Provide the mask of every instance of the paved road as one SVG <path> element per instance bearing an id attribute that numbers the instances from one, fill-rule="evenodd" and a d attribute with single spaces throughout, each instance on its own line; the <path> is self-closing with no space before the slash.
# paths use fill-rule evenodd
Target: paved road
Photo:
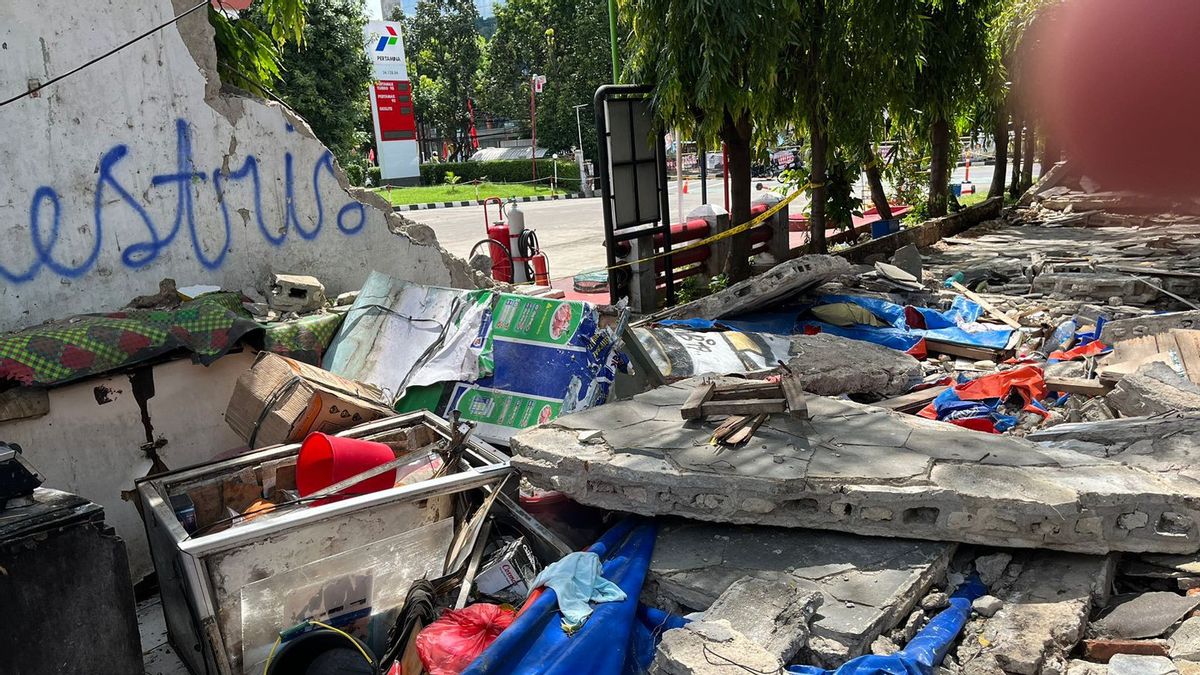
<path id="1" fill-rule="evenodd" d="M 553 278 L 567 277 L 582 271 L 602 268 L 605 263 L 603 215 L 600 199 L 592 198 L 529 203 L 520 205 L 526 216 L 526 227 L 536 230 L 541 246 L 550 260 L 550 271 Z M 424 211 L 405 212 L 405 216 L 434 228 L 443 247 L 457 255 L 466 257 L 474 244 L 486 237 L 482 207 L 457 207 Z M 701 204 L 700 181 L 688 181 L 688 193 L 682 196 L 682 210 L 685 214 Z M 971 179 L 979 191 L 985 191 L 990 183 L 993 166 L 976 166 L 971 169 Z M 724 204 L 723 180 L 709 180 L 709 202 L 717 204 Z M 673 222 L 678 222 L 679 195 L 673 180 L 669 187 L 669 204 Z M 964 181 L 965 169 L 959 166 L 952 174 L 951 183 Z M 752 184 L 752 191 L 760 182 L 769 189 L 778 185 L 774 181 L 755 179 Z M 861 183 L 856 189 L 869 200 L 869 194 Z M 793 213 L 804 207 L 793 202 Z M 492 207 L 492 218 L 496 210 Z"/>

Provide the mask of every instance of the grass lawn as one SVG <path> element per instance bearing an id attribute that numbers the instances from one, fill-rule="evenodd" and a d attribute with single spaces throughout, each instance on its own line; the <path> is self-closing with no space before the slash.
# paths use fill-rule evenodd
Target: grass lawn
<path id="1" fill-rule="evenodd" d="M 566 194 L 564 189 L 551 190 L 548 186 L 516 183 L 511 184 L 486 182 L 478 185 L 466 184 L 450 185 L 444 184 L 431 186 L 384 188 L 380 188 L 378 192 L 395 205 L 448 202 L 482 199 L 495 196 L 504 199 L 515 197 L 549 196 L 555 194 Z"/>
<path id="2" fill-rule="evenodd" d="M 960 205 L 964 207 L 972 206 L 987 200 L 987 189 L 980 190 L 977 185 L 977 193 L 964 195 L 958 198 Z"/>

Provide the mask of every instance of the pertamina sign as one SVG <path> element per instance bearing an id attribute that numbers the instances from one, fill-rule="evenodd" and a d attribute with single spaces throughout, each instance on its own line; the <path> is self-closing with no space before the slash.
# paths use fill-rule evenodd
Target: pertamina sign
<path id="1" fill-rule="evenodd" d="M 373 66 L 374 84 L 371 91 L 372 114 L 375 134 L 376 150 L 383 181 L 392 184 L 415 184 L 419 178 L 419 155 L 416 137 L 416 123 L 413 105 L 411 84 L 408 77 L 403 40 L 400 23 L 376 21 L 368 23 L 365 28 L 364 49 Z"/>

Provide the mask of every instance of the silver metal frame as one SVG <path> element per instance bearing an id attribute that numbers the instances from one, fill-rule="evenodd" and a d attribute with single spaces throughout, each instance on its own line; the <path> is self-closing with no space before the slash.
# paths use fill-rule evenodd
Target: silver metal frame
<path id="1" fill-rule="evenodd" d="M 207 559 L 214 554 L 238 548 L 267 535 L 343 517 L 355 512 L 398 502 L 413 502 L 487 486 L 496 486 L 513 471 L 507 457 L 485 442 L 472 437 L 467 442 L 459 472 L 409 485 L 358 496 L 318 507 L 300 509 L 265 520 L 255 521 L 222 531 L 191 538 L 178 520 L 169 501 L 175 488 L 233 470 L 297 455 L 300 443 L 268 447 L 225 460 L 220 460 L 142 479 L 137 484 L 150 544 L 155 548 L 156 540 L 151 531 L 151 519 L 165 529 L 174 543 L 174 551 L 157 551 L 155 563 L 172 560 L 182 575 L 183 595 L 190 604 L 189 611 L 196 629 L 205 634 L 196 636 L 204 652 L 197 657 L 215 664 L 219 673 L 234 675 L 225 640 L 217 624 L 216 598 L 211 582 Z M 342 432 L 336 436 L 370 439 L 389 432 L 423 423 L 446 439 L 450 438 L 447 422 L 425 410 L 373 421 Z M 193 670 L 183 644 L 175 646 Z M 160 573 L 160 583 L 169 577 Z"/>

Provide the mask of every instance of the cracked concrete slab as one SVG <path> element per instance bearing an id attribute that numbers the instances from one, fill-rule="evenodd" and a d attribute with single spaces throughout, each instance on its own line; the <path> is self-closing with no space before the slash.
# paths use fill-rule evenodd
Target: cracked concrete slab
<path id="1" fill-rule="evenodd" d="M 967 634 L 957 650 L 965 672 L 973 672 L 972 663 L 996 663 L 1004 672 L 1022 675 L 1037 675 L 1044 672 L 1058 672 L 1046 666 L 1065 662 L 1065 656 L 1083 636 L 1092 602 L 1103 597 L 1111 581 L 1115 566 L 1113 556 L 1100 557 L 1040 551 L 1021 561 L 1019 574 L 1002 579 L 993 591 L 1004 603 L 997 613 L 983 623 L 981 631 Z"/>
<path id="2" fill-rule="evenodd" d="M 808 401 L 809 420 L 774 414 L 745 446 L 733 449 L 708 444 L 718 420 L 685 422 L 678 418 L 678 409 L 701 379 L 694 378 L 638 395 L 632 399 L 577 413 L 516 435 L 512 440 L 513 464 L 536 486 L 563 491 L 583 504 L 646 515 L 676 515 L 700 520 L 835 530 L 859 534 L 1098 553 L 1113 551 L 1187 553 L 1200 549 L 1200 483 L 1188 477 L 1186 466 L 1157 471 L 1069 448 L 1038 445 L 1019 438 L 978 433 L 950 425 L 836 399 L 814 396 Z"/>
<path id="3" fill-rule="evenodd" d="M 904 619 L 933 583 L 943 576 L 955 549 L 954 544 L 862 537 L 837 533 L 784 528 L 737 526 L 680 521 L 663 524 L 659 532 L 642 599 L 653 606 L 684 612 L 707 610 L 734 583 L 747 576 L 820 592 L 825 599 L 814 616 L 806 649 L 801 652 L 800 661 L 833 668 L 848 659 L 868 652 L 872 641 Z"/>
<path id="4" fill-rule="evenodd" d="M 731 316 L 758 308 L 768 306 L 851 271 L 851 265 L 842 257 L 825 255 L 804 255 L 779 264 L 762 274 L 734 284 L 725 289 L 694 301 L 670 308 L 656 318 L 697 318 L 714 319 Z"/>

